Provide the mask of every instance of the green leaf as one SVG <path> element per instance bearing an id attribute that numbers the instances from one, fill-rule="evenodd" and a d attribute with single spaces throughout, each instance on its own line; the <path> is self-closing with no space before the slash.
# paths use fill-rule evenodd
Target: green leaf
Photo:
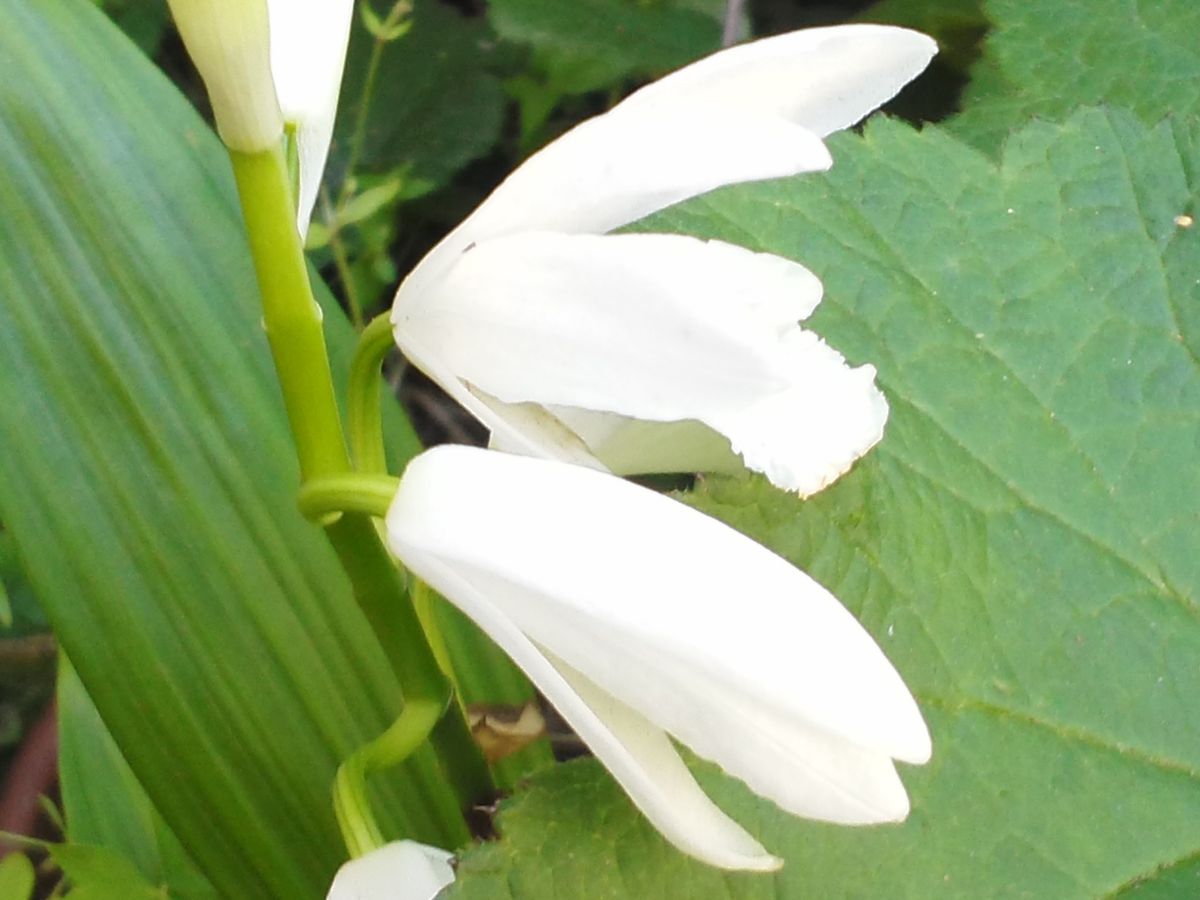
<path id="1" fill-rule="evenodd" d="M 1188 116 L 1200 111 L 1200 58 L 1196 53 L 1195 37 L 1200 31 L 1200 6 L 1190 0 L 1157 0 L 1151 4 L 1125 0 L 1058 0 L 1052 3 L 1032 3 L 1025 0 L 986 0 L 985 11 L 994 25 L 984 44 L 985 53 L 962 100 L 964 111 L 952 124 L 957 133 L 982 148 L 995 152 L 1006 135 L 1036 117 L 1057 118 L 1083 104 L 1109 104 L 1133 110 L 1148 125 L 1168 115 Z"/>
<path id="2" fill-rule="evenodd" d="M 166 891 L 147 882 L 136 868 L 117 854 L 104 848 L 73 844 L 49 844 L 45 847 L 66 875 L 71 885 L 69 896 L 75 900 L 168 900 Z"/>
<path id="3" fill-rule="evenodd" d="M 632 0 L 579 0 L 568 4 L 550 0 L 492 0 L 488 6 L 488 17 L 500 37 L 534 47 L 553 56 L 559 81 L 578 92 L 612 85 L 625 77 L 665 72 L 716 50 L 720 44 L 720 12 L 710 5 L 669 0 L 649 3 Z"/>
<path id="4" fill-rule="evenodd" d="M 35 884 L 35 873 L 29 858 L 22 853 L 14 852 L 4 858 L 0 863 L 0 898 L 7 900 L 28 900 L 32 895 Z"/>
<path id="5" fill-rule="evenodd" d="M 1186 220 L 1200 191 L 1200 129 L 1176 120 L 1148 130 L 1129 115 L 1091 110 L 1061 125 L 1035 124 L 1011 138 L 1000 166 L 931 126 L 920 133 L 888 120 L 830 142 L 836 164 L 829 174 L 729 189 L 661 214 L 643 227 L 721 238 L 802 261 L 824 280 L 827 296 L 812 326 L 855 363 L 873 361 L 893 410 L 885 439 L 848 477 L 805 503 L 757 480 L 706 479 L 691 501 L 768 544 L 832 589 L 875 636 L 917 696 L 933 732 L 934 758 L 925 768 L 902 767 L 914 809 L 904 826 L 850 829 L 794 820 L 705 766 L 700 773 L 718 800 L 788 862 L 778 877 L 720 876 L 668 849 L 596 767 L 541 776 L 501 816 L 502 842 L 466 855 L 456 897 L 1005 897 L 1190 896 L 1200 852 L 1200 602 L 1200 467 L 1200 230 Z"/>
<path id="6" fill-rule="evenodd" d="M 505 100 L 498 80 L 487 71 L 496 50 L 483 20 L 468 20 L 435 0 L 418 0 L 414 7 L 411 30 L 395 41 L 378 43 L 361 22 L 355 21 L 342 91 L 343 109 L 339 116 L 336 143 L 342 157 L 351 155 L 363 103 L 368 103 L 357 164 L 369 172 L 399 171 L 404 181 L 402 197 L 414 197 L 444 185 L 464 165 L 487 152 L 499 139 Z M 378 58 L 370 94 L 363 93 L 370 73 L 372 54 L 377 52 Z"/>
<path id="7" fill-rule="evenodd" d="M 69 843 L 102 847 L 134 865 L 147 884 L 163 886 L 171 897 L 183 900 L 210 900 L 217 896 L 150 802 L 128 766 L 75 673 L 64 656 L 58 677 L 59 751 L 59 775 Z"/>
<path id="8" fill-rule="evenodd" d="M 0 530 L 0 605 L 4 614 L 0 619 L 0 638 L 17 637 L 44 633 L 49 629 L 44 614 L 38 605 L 27 578 L 21 568 L 12 534 L 6 530 Z"/>
<path id="9" fill-rule="evenodd" d="M 0 209 L 0 446 L 0 515 L 15 541 L 23 569 L 110 732 L 162 817 L 222 896 L 249 898 L 321 896 L 343 855 L 328 795 L 335 767 L 352 749 L 381 732 L 400 708 L 399 691 L 323 536 L 295 513 L 296 465 L 261 328 L 254 284 L 225 155 L 212 135 L 180 96 L 88 2 L 0 2 Z M 380 783 L 387 832 L 438 840 L 434 823 L 455 801 L 427 752 Z M 325 317 L 339 370 L 353 335 L 333 307 Z"/>

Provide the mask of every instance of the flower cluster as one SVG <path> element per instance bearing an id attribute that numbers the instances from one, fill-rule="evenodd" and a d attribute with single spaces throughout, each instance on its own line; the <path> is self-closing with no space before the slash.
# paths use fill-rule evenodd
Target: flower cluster
<path id="1" fill-rule="evenodd" d="M 853 370 L 836 351 L 799 326 L 821 300 L 821 281 L 797 263 L 723 242 L 660 234 L 604 234 L 665 207 L 720 186 L 827 169 L 832 163 L 821 137 L 860 120 L 923 69 L 936 50 L 931 39 L 903 28 L 857 25 L 800 31 L 725 50 L 643 88 L 603 115 L 584 122 L 527 160 L 417 266 L 400 287 L 391 313 L 396 341 L 408 358 L 491 429 L 493 446 L 629 474 L 669 471 L 726 471 L 746 465 L 787 490 L 811 495 L 838 477 L 881 437 L 888 410 L 869 365 Z"/>
<path id="2" fill-rule="evenodd" d="M 386 520 L 387 545 L 407 566 L 477 622 L 523 668 L 666 839 L 691 856 L 729 869 L 772 870 L 782 864 L 703 793 L 672 742 L 679 741 L 792 814 L 846 824 L 900 821 L 909 809 L 893 760 L 922 763 L 930 756 L 930 737 L 912 695 L 871 637 L 826 589 L 790 564 L 722 523 L 614 475 L 674 471 L 756 470 L 782 488 L 806 496 L 830 484 L 881 438 L 888 411 L 869 364 L 855 369 L 801 323 L 821 300 L 821 281 L 798 263 L 724 242 L 672 234 L 608 233 L 665 207 L 724 185 L 823 170 L 832 164 L 822 137 L 858 122 L 923 69 L 936 50 L 930 38 L 901 28 L 855 25 L 790 33 L 720 52 L 638 91 L 608 112 L 581 124 L 529 159 L 413 269 L 397 293 L 392 313 L 395 339 L 407 356 L 488 427 L 496 450 L 436 447 L 410 462 Z M 210 91 L 220 133 L 232 149 L 248 151 L 281 138 L 284 121 L 296 126 L 301 152 L 301 231 L 327 150 L 350 8 L 340 0 L 315 16 L 300 0 L 243 0 L 217 14 L 211 0 L 170 0 L 180 28 Z M 433 871 L 425 897 L 452 878 L 443 858 L 402 842 L 346 867 L 329 896 L 381 896 L 379 872 Z"/>

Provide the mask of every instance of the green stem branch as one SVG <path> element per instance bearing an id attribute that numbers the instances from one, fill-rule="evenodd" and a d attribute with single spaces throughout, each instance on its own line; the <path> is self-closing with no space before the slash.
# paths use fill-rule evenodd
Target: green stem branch
<path id="1" fill-rule="evenodd" d="M 373 319 L 361 333 L 351 364 L 348 387 L 347 406 L 348 429 L 351 448 L 357 470 L 366 473 L 386 472 L 385 450 L 382 438 L 380 387 L 380 374 L 383 363 L 394 344 L 389 315 L 385 313 Z"/>
<path id="2" fill-rule="evenodd" d="M 428 739 L 436 724 L 446 710 L 448 696 L 443 702 L 417 701 L 408 703 L 400 717 L 378 738 L 362 747 L 348 758 L 339 768 L 335 778 L 333 796 L 335 814 L 347 848 L 352 857 L 359 857 L 383 845 L 385 841 L 373 815 L 367 795 L 367 775 L 400 764 Z"/>
<path id="3" fill-rule="evenodd" d="M 351 468 L 341 425 L 322 326 L 322 312 L 314 299 L 296 223 L 286 160 L 282 147 L 251 155 L 230 151 L 263 305 L 263 320 L 297 449 L 303 482 L 348 476 Z M 407 706 L 429 702 L 444 710 L 450 687 L 427 643 L 399 571 L 381 542 L 370 516 L 376 505 L 330 518 L 325 530 L 350 580 L 356 600 L 375 633 L 399 681 Z M 491 795 L 491 777 L 462 717 L 454 709 L 433 727 L 432 740 L 456 793 L 459 808 L 437 811 L 438 827 L 447 846 L 457 845 L 467 836 L 460 810 Z"/>

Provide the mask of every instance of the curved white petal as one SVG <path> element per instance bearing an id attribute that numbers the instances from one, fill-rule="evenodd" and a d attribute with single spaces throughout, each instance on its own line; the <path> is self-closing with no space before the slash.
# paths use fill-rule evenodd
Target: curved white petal
<path id="1" fill-rule="evenodd" d="M 805 817 L 849 825 L 902 821 L 909 811 L 907 795 L 888 753 L 865 747 L 813 725 L 795 711 L 775 707 L 741 685 L 730 685 L 693 659 L 655 642 L 634 639 L 625 631 L 593 618 L 567 614 L 539 628 L 567 658 L 594 678 L 704 758 L 709 759 L 788 812 Z M 491 582 L 487 592 L 504 608 L 528 606 L 527 589 L 514 596 L 511 584 Z"/>
<path id="2" fill-rule="evenodd" d="M 937 51 L 937 43 L 924 34 L 899 27 L 867 24 L 850 24 L 797 31 L 732 47 L 692 64 L 635 92 L 616 108 L 625 112 L 648 113 L 685 104 L 753 110 L 781 116 L 822 136 L 853 125 L 898 93 L 901 88 L 924 70 Z"/>
<path id="3" fill-rule="evenodd" d="M 680 108 L 651 116 L 613 117 L 611 113 L 585 121 L 537 153 L 510 175 L 470 216 L 425 257 L 401 285 L 394 304 L 399 310 L 437 281 L 463 250 L 483 240 L 530 230 L 552 230 L 567 233 L 602 233 L 719 186 L 828 169 L 832 162 L 822 141 L 811 132 L 776 116 L 743 113 L 737 110 Z"/>
<path id="4" fill-rule="evenodd" d="M 403 346 L 407 359 L 441 387 L 453 399 L 470 412 L 490 430 L 493 444 L 502 447 L 506 452 L 557 459 L 592 468 L 605 469 L 604 464 L 594 457 L 578 437 L 538 404 L 506 404 L 464 383 L 441 363 L 438 356 L 428 350 L 422 341 L 406 338 Z"/>
<path id="5" fill-rule="evenodd" d="M 453 855 L 440 849 L 412 841 L 405 840 L 390 843 L 340 866 L 325 900 L 430 900 L 456 879 L 450 863 Z"/>
<path id="6" fill-rule="evenodd" d="M 434 558 L 487 598 L 504 618 L 602 688 L 793 810 L 808 802 L 787 787 L 789 777 L 826 790 L 822 816 L 840 821 L 874 821 L 900 817 L 905 809 L 886 756 L 922 763 L 931 751 L 928 732 L 910 693 L 872 639 L 836 599 L 805 574 L 741 534 L 674 501 L 612 477 L 573 466 L 458 447 L 440 447 L 411 462 L 388 518 L 389 542 L 405 561 L 414 548 Z M 872 788 L 843 803 L 836 798 L 859 767 Z M 791 765 L 773 773 L 753 761 Z"/>
<path id="7" fill-rule="evenodd" d="M 285 121 L 296 127 L 299 163 L 298 227 L 302 235 L 306 232 L 329 151 L 353 12 L 353 0 L 267 0 L 270 12 L 270 60 L 280 107 Z"/>
<path id="8" fill-rule="evenodd" d="M 695 781 L 664 733 L 625 705 L 591 685 L 586 678 L 565 667 L 561 670 L 481 593 L 473 573 L 459 567 L 454 556 L 444 557 L 439 542 L 431 542 L 423 520 L 430 504 L 441 504 L 447 484 L 413 461 L 387 519 L 388 546 L 414 572 L 462 610 L 516 662 L 602 762 L 650 822 L 680 850 L 721 868 L 768 871 L 778 868 L 781 863 L 710 801 Z M 464 448 L 444 448 L 452 453 L 460 450 L 508 459 L 518 458 Z"/>
<path id="9" fill-rule="evenodd" d="M 267 0 L 241 0 L 231 3 L 226 0 L 167 0 L 179 33 L 204 83 L 213 109 L 217 130 L 226 145 L 241 152 L 254 153 L 273 147 L 282 137 L 283 123 L 271 71 Z"/>
<path id="10" fill-rule="evenodd" d="M 676 235 L 637 234 L 600 236 L 526 233 L 481 243 L 460 254 L 455 265 L 423 293 L 405 298 L 393 310 L 394 335 L 402 350 L 434 347 L 443 379 L 450 373 L 505 404 L 532 403 L 615 414 L 649 422 L 699 421 L 725 437 L 750 468 L 763 472 L 780 487 L 810 495 L 835 479 L 882 437 L 887 404 L 874 385 L 872 367 L 850 368 L 839 354 L 796 324 L 818 304 L 822 288 L 817 278 L 797 263 L 728 244 Z M 664 462 L 659 442 L 644 460 L 625 457 L 610 464 L 624 472 L 653 471 Z M 490 428 L 507 409 L 493 406 L 484 421 Z M 667 470 L 686 471 L 691 460 L 686 452 Z M 591 453 L 609 465 L 601 446 L 590 445 Z"/>
<path id="11" fill-rule="evenodd" d="M 672 204 L 725 185 L 828 169 L 831 161 L 819 137 L 860 120 L 923 70 L 936 51 L 936 44 L 924 34 L 890 26 L 846 25 L 798 31 L 729 48 L 684 68 L 636 92 L 607 113 L 584 122 L 529 158 L 417 267 L 401 290 L 415 293 L 439 276 L 451 259 L 472 243 L 525 230 L 552 230 L 573 233 L 604 233 Z"/>
<path id="12" fill-rule="evenodd" d="M 623 475 L 676 472 L 735 473 L 745 470 L 743 461 L 733 452 L 728 439 L 697 420 L 654 422 L 630 418 L 616 414 L 548 404 L 546 410 L 575 434 L 609 471 Z M 513 452 L 520 452 L 497 442 L 492 445 Z"/>

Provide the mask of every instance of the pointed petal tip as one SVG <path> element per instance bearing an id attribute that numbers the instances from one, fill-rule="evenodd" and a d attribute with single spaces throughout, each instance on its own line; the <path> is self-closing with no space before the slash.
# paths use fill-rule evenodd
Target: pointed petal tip
<path id="1" fill-rule="evenodd" d="M 748 857 L 743 865 L 738 866 L 737 868 L 744 871 L 754 871 L 758 872 L 771 873 L 779 871 L 783 868 L 785 861 L 781 858 L 765 852 L 762 855 L 754 857 Z"/>
<path id="2" fill-rule="evenodd" d="M 902 744 L 904 752 L 895 754 L 894 759 L 914 765 L 923 765 L 929 762 L 932 757 L 932 739 L 927 725 L 918 711 L 916 716 L 916 720 Z"/>

